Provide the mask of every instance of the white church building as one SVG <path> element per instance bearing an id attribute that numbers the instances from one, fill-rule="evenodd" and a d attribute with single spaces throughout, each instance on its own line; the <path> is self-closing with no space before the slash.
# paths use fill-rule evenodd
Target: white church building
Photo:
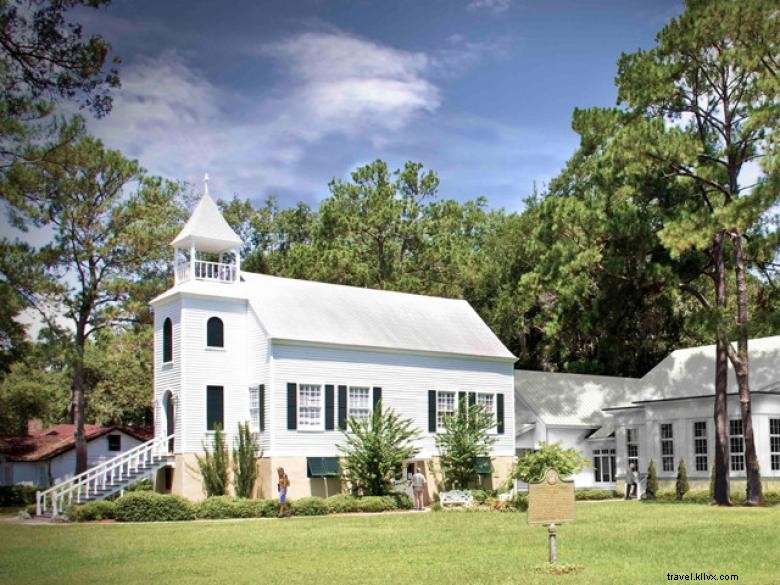
<path id="1" fill-rule="evenodd" d="M 154 314 L 154 388 L 157 438 L 173 435 L 174 465 L 167 470 L 166 483 L 172 492 L 195 500 L 205 497 L 196 458 L 211 441 L 218 424 L 231 442 L 240 422 L 249 421 L 261 448 L 257 497 L 276 496 L 276 467 L 283 466 L 291 479 L 290 498 L 340 492 L 338 458 L 348 417 L 368 417 L 379 402 L 414 422 L 420 434 L 417 457 L 407 465 L 420 467 L 427 476 L 430 494 L 438 488 L 436 436 L 444 417 L 454 412 L 461 398 L 482 404 L 495 415 L 495 438 L 489 461 L 481 461 L 482 482 L 496 487 L 507 478 L 515 455 L 513 356 L 466 301 L 297 280 L 243 272 L 240 265 L 240 240 L 222 216 L 207 192 L 172 245 L 175 253 L 175 286 L 151 301 Z"/>

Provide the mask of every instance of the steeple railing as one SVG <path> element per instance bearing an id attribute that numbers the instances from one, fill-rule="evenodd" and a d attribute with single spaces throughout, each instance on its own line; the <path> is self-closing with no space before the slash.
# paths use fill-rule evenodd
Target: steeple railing
<path id="1" fill-rule="evenodd" d="M 189 262 L 184 262 L 176 265 L 176 282 L 181 283 L 190 280 L 191 276 L 192 268 L 194 268 L 194 279 L 215 282 L 231 283 L 237 281 L 237 267 L 235 263 L 225 263 L 199 260 L 195 260 L 192 266 Z"/>

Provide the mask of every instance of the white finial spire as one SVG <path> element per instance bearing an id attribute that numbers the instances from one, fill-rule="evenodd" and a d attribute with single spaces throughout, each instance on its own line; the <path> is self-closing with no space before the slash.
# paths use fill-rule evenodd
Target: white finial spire
<path id="1" fill-rule="evenodd" d="M 204 185 L 204 194 L 208 195 L 208 187 L 209 177 L 207 172 L 206 174 L 205 172 L 203 181 Z"/>

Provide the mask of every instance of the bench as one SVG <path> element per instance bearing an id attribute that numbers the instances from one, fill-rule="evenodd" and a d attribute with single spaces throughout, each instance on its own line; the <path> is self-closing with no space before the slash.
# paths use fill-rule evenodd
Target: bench
<path id="1" fill-rule="evenodd" d="M 458 506 L 471 507 L 473 503 L 473 497 L 471 493 L 459 490 L 451 490 L 451 491 L 439 493 L 439 501 L 442 507 L 449 506 Z"/>

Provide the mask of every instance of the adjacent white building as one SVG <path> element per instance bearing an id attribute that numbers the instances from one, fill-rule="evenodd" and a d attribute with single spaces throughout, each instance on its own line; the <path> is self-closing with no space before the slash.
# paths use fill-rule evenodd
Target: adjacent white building
<path id="1" fill-rule="evenodd" d="M 642 473 L 646 472 L 650 459 L 654 461 L 662 486 L 670 487 L 676 477 L 679 460 L 684 459 L 691 484 L 702 489 L 708 485 L 714 454 L 714 428 L 713 415 L 715 346 L 704 346 L 675 351 L 640 379 L 522 371 L 515 371 L 517 450 L 533 449 L 542 441 L 560 441 L 564 446 L 578 448 L 592 463 L 574 478 L 577 486 L 610 489 L 621 487 L 628 465 L 633 462 Z M 780 482 L 780 336 L 751 340 L 749 344 L 753 426 L 762 478 L 768 483 Z M 729 425 L 730 475 L 735 486 L 745 482 L 744 438 L 734 371 L 729 365 Z"/>
<path id="2" fill-rule="evenodd" d="M 337 459 L 348 417 L 368 417 L 379 402 L 413 421 L 420 433 L 417 458 L 407 463 L 423 468 L 432 492 L 437 486 L 435 437 L 444 416 L 454 412 L 460 398 L 485 405 L 495 415 L 495 441 L 485 481 L 496 486 L 507 478 L 515 453 L 513 356 L 465 301 L 289 279 L 243 272 L 240 268 L 240 240 L 224 220 L 213 200 L 206 193 L 175 242 L 175 286 L 152 301 L 155 326 L 154 375 L 157 437 L 174 436 L 175 465 L 169 481 L 172 491 L 197 500 L 204 496 L 195 456 L 211 443 L 217 424 L 233 439 L 239 423 L 248 420 L 260 443 L 258 496 L 273 497 L 276 489 L 276 467 L 283 466 L 291 479 L 290 497 L 331 494 L 339 490 Z"/>

